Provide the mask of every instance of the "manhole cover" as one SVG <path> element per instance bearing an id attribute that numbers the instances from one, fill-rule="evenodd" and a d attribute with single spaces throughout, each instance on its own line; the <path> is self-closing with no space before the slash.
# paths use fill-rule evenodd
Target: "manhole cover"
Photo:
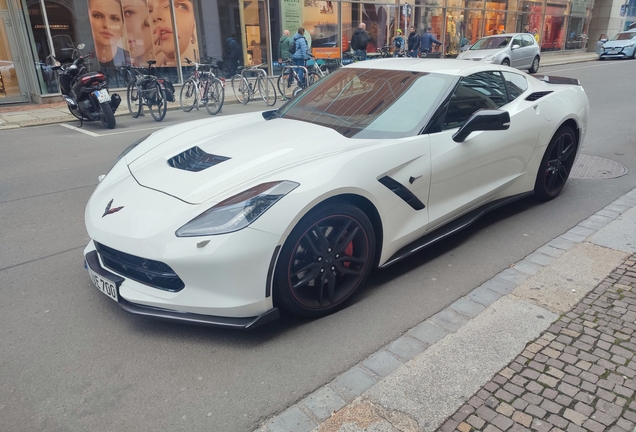
<path id="1" fill-rule="evenodd" d="M 625 166 L 615 161 L 600 157 L 583 154 L 579 154 L 575 162 L 570 175 L 570 178 L 584 179 L 605 179 L 616 178 L 625 175 L 628 171 Z"/>

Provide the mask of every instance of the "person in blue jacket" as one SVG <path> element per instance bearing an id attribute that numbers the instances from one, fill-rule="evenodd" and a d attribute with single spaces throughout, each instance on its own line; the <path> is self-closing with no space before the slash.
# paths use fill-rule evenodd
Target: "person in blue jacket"
<path id="1" fill-rule="evenodd" d="M 309 53 L 309 49 L 308 44 L 304 36 L 305 30 L 303 27 L 299 27 L 297 32 L 292 39 L 292 44 L 296 44 L 296 48 L 294 53 L 292 55 L 292 60 L 296 66 L 304 66 L 306 60 L 310 59 Z M 298 73 L 299 78 L 301 82 L 304 82 L 304 72 L 302 68 L 297 68 L 296 72 Z"/>

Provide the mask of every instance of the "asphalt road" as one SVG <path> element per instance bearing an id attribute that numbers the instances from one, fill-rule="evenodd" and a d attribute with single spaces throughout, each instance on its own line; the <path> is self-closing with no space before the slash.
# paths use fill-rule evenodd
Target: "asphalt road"
<path id="1" fill-rule="evenodd" d="M 174 324 L 130 316 L 92 285 L 83 267 L 82 250 L 88 240 L 83 223 L 83 210 L 100 174 L 107 172 L 120 151 L 153 128 L 208 115 L 204 112 L 195 113 L 169 112 L 165 121 L 157 125 L 149 116 L 139 119 L 118 117 L 118 128 L 111 132 L 91 123 L 82 128 L 98 137 L 57 125 L 0 131 L 0 431 L 247 431 L 315 389 L 517 261 L 636 186 L 636 125 L 634 113 L 636 88 L 633 84 L 636 61 L 607 61 L 542 68 L 541 72 L 580 78 L 591 101 L 591 121 L 583 152 L 619 161 L 630 169 L 628 175 L 612 180 L 570 180 L 560 198 L 540 206 L 529 198 L 487 216 L 465 231 L 386 270 L 373 272 L 367 285 L 344 310 L 323 319 L 308 320 L 286 317 L 250 333 Z M 251 102 L 247 107 L 227 106 L 224 114 L 265 107 L 262 102 Z"/>

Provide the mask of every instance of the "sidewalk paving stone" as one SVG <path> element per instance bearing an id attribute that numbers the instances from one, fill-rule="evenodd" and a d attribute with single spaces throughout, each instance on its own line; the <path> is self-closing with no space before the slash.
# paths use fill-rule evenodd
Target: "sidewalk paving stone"
<path id="1" fill-rule="evenodd" d="M 631 304 L 626 301 L 636 299 L 631 289 L 636 289 L 636 279 L 625 284 L 621 282 L 627 273 L 636 272 L 636 255 L 629 258 L 591 291 L 569 312 L 562 315 L 543 335 L 527 344 L 524 354 L 504 368 L 469 401 L 458 410 L 474 405 L 473 399 L 499 385 L 502 375 L 511 381 L 520 376 L 528 382 L 524 387 L 511 387 L 509 382 L 495 393 L 489 407 L 485 405 L 478 407 L 468 422 L 470 429 L 448 428 L 455 423 L 451 416 L 438 430 L 443 431 L 460 430 L 464 432 L 495 430 L 527 430 L 556 432 L 560 431 L 575 432 L 632 431 L 636 420 L 636 402 L 632 400 L 636 386 L 633 369 L 627 367 L 636 353 L 636 338 L 630 336 L 636 329 L 632 311 L 623 306 Z M 596 346 L 593 356 L 581 348 Z M 540 350 L 543 341 L 549 341 L 549 345 Z M 626 371 L 633 371 L 626 375 L 622 375 Z"/>

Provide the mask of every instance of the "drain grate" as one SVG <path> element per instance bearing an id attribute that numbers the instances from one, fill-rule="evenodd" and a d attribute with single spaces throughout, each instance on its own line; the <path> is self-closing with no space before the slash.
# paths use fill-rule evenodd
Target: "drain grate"
<path id="1" fill-rule="evenodd" d="M 583 154 L 579 154 L 575 162 L 570 175 L 570 178 L 582 179 L 607 179 L 616 178 L 625 175 L 628 171 L 626 167 L 620 163 L 605 158 Z"/>

